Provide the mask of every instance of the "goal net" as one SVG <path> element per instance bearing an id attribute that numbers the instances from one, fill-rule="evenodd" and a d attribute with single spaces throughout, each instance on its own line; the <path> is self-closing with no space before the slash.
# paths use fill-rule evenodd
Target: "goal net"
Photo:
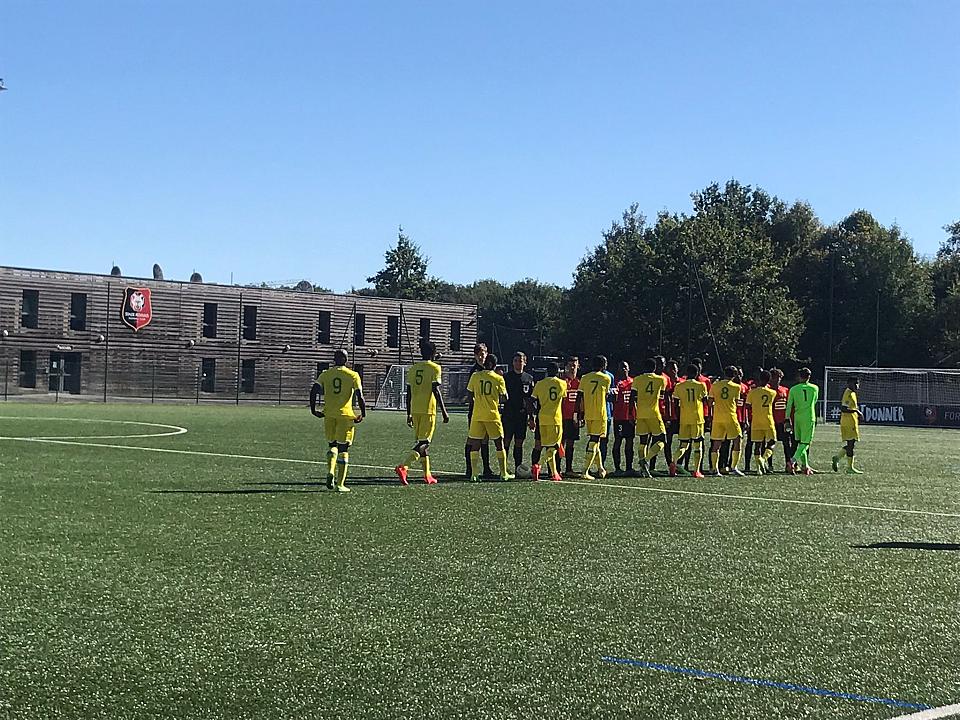
<path id="1" fill-rule="evenodd" d="M 940 369 L 902 368 L 826 367 L 824 375 L 822 402 L 823 417 L 830 422 L 839 422 L 841 400 L 849 378 L 854 375 L 860 379 L 858 401 L 866 423 L 911 426 L 960 427 L 960 370 Z"/>
<path id="2" fill-rule="evenodd" d="M 410 365 L 395 365 L 389 367 L 376 399 L 374 408 L 381 409 L 406 410 L 405 393 Z M 445 405 L 449 408 L 466 405 L 466 389 L 472 367 L 468 365 L 442 366 L 441 392 Z"/>

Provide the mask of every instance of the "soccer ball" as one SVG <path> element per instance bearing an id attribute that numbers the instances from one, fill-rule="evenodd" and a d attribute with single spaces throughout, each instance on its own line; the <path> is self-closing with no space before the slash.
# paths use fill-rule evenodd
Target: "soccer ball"
<path id="1" fill-rule="evenodd" d="M 526 465 L 521 464 L 516 467 L 516 477 L 519 479 L 529 479 L 532 477 L 530 469 Z"/>

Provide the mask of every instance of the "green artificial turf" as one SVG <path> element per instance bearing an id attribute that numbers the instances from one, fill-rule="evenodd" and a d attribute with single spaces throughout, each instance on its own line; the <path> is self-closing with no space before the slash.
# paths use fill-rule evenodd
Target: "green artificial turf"
<path id="1" fill-rule="evenodd" d="M 235 455 L 323 461 L 322 423 L 301 408 L 116 405 L 0 405 L 0 436 L 81 438 L 66 442 L 118 445 L 122 448 L 0 439 L 0 718 L 545 718 L 618 717 L 671 719 L 892 718 L 908 710 L 603 662 L 608 655 L 938 706 L 960 701 L 960 432 L 864 427 L 859 462 L 867 474 L 696 479 L 606 479 L 612 487 L 528 482 L 468 484 L 460 479 L 465 418 L 439 426 L 432 454 L 440 485 L 424 486 L 413 468 L 410 488 L 399 487 L 391 471 L 413 444 L 401 414 L 374 413 L 358 428 L 348 495 L 328 492 L 323 464 L 146 451 L 146 447 Z M 151 421 L 189 429 L 172 437 L 100 439 L 96 436 L 163 432 L 163 428 L 72 420 Z M 836 425 L 819 428 L 812 455 L 822 471 L 839 441 Z M 725 495 L 816 501 L 827 505 L 773 503 Z M 918 510 L 956 517 L 887 512 L 834 505 Z M 636 490 L 640 488 L 696 490 L 715 495 L 686 495 Z M 862 548 L 878 543 L 910 543 L 917 547 Z"/>

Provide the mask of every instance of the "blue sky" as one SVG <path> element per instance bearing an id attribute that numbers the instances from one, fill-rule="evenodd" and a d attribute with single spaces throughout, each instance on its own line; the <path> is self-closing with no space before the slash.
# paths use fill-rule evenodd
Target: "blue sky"
<path id="1" fill-rule="evenodd" d="M 0 264 L 104 272 L 116 261 L 128 275 L 148 275 L 158 261 L 169 278 L 185 279 L 194 268 L 214 282 L 290 281 L 304 277 L 340 291 L 361 284 L 378 269 L 400 223 L 431 258 L 431 272 L 458 283 L 491 276 L 510 281 L 526 276 L 567 285 L 579 258 L 632 201 L 648 213 L 689 210 L 689 193 L 732 177 L 789 200 L 807 199 L 827 224 L 864 207 L 885 223 L 897 221 L 922 253 L 933 253 L 944 236 L 942 225 L 960 218 L 960 3 L 949 0 L 846 2 L 360 2 L 70 1 L 6 0 L 0 32 L 0 73 L 9 89 L 0 96 Z"/>

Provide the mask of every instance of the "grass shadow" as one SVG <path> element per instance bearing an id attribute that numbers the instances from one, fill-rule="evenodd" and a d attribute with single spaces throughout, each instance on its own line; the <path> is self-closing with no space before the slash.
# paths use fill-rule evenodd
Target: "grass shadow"
<path id="1" fill-rule="evenodd" d="M 910 549 L 934 551 L 960 551 L 960 544 L 956 543 L 945 543 L 902 541 L 888 541 L 886 542 L 879 542 L 867 545 L 851 545 L 852 548 L 861 549 Z"/>

